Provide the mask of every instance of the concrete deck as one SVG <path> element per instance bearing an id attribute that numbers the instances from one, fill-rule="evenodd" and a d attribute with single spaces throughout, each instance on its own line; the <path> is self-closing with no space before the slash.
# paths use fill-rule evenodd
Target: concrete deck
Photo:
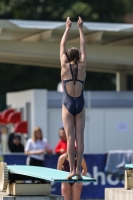
<path id="1" fill-rule="evenodd" d="M 0 192 L 0 200 L 63 200 L 65 199 L 61 196 L 50 195 L 49 197 L 43 196 L 10 196 L 8 195 L 4 192 Z M 93 199 L 80 199 L 83 200 L 95 200 Z M 104 200 L 102 199 L 94 199 L 97 200 Z"/>
<path id="2" fill-rule="evenodd" d="M 12 196 L 6 195 L 8 194 L 4 192 L 0 192 L 0 200 L 63 200 L 63 197 L 59 196 L 51 195 L 47 197 L 48 196 Z"/>
<path id="3" fill-rule="evenodd" d="M 105 191 L 105 200 L 133 200 L 133 190 L 127 190 L 123 188 L 106 188 Z"/>

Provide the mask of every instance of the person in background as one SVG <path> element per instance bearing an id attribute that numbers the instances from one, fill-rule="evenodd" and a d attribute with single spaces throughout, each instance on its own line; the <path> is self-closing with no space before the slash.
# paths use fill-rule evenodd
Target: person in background
<path id="1" fill-rule="evenodd" d="M 43 138 L 44 144 L 45 142 L 46 152 L 48 154 L 52 154 L 53 152 L 52 148 L 51 147 L 46 138 Z"/>
<path id="2" fill-rule="evenodd" d="M 48 145 L 47 140 L 43 139 L 42 132 L 41 128 L 37 127 L 35 127 L 33 133 L 33 137 L 27 140 L 27 142 L 25 148 L 25 153 L 28 157 L 27 158 L 27 164 L 30 165 L 35 166 L 39 166 L 43 167 L 44 165 L 44 154 L 47 153 L 51 153 L 52 151 Z"/>
<path id="3" fill-rule="evenodd" d="M 82 184 L 81 182 L 77 183 L 72 183 L 62 182 L 61 187 L 61 192 L 63 197 L 64 195 L 64 200 L 80 200 L 80 198 L 82 190 Z M 60 156 L 58 160 L 57 167 L 58 170 L 62 170 L 65 171 L 70 172 L 70 169 L 68 157 L 67 153 L 65 153 L 61 155 Z M 82 158 L 82 164 L 81 162 L 82 171 L 82 175 L 84 175 L 85 176 L 87 172 L 87 167 L 86 162 L 84 158 Z M 76 170 L 77 162 L 76 151 L 75 153 L 75 168 Z"/>
<path id="4" fill-rule="evenodd" d="M 24 151 L 24 147 L 22 143 L 21 145 L 21 137 L 19 135 L 15 134 L 14 133 L 12 145 L 10 147 L 10 151 L 16 153 L 23 153 Z"/>
<path id="5" fill-rule="evenodd" d="M 11 152 L 12 144 L 13 146 L 13 141 L 14 135 L 17 133 L 10 133 L 8 137 L 8 148 Z"/>
<path id="6" fill-rule="evenodd" d="M 60 140 L 56 146 L 55 149 L 55 153 L 58 154 L 62 154 L 66 152 L 67 150 L 67 143 L 66 134 L 64 128 L 63 127 L 59 129 L 59 136 Z"/>

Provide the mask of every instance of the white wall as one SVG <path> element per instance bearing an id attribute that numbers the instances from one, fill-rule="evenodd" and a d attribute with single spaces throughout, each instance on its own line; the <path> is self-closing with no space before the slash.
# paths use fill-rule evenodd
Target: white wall
<path id="1" fill-rule="evenodd" d="M 105 134 L 104 125 L 104 110 L 102 109 L 90 109 L 89 111 L 88 109 L 87 115 L 88 113 L 88 118 L 87 125 L 88 129 L 87 133 L 88 137 L 87 143 L 88 142 L 87 148 L 87 152 L 92 153 L 103 153 L 105 149 L 104 150 L 105 143 L 104 138 Z"/>
<path id="2" fill-rule="evenodd" d="M 123 109 L 125 108 L 119 109 L 114 109 L 110 108 L 112 109 L 92 109 L 88 110 L 88 120 L 87 124 L 88 130 L 87 134 L 88 140 L 87 152 L 90 153 L 104 153 L 109 151 L 110 150 L 126 150 L 133 149 L 133 143 L 132 145 L 133 137 L 133 109 Z M 85 143 L 86 145 L 86 140 Z"/>
<path id="3" fill-rule="evenodd" d="M 125 149 L 123 150 L 133 149 L 133 109 L 112 109 L 110 110 L 106 110 L 106 114 L 104 123 L 105 129 L 105 147 L 104 151 L 107 151 L 113 149 Z"/>

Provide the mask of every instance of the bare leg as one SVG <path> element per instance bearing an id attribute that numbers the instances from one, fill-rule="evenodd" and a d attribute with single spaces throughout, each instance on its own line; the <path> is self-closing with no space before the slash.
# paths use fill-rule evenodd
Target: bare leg
<path id="1" fill-rule="evenodd" d="M 70 168 L 70 173 L 68 177 L 66 178 L 71 179 L 75 174 L 75 161 L 74 157 L 75 159 L 74 146 L 75 136 L 74 121 L 74 116 L 66 109 L 64 105 L 63 104 L 62 111 L 62 116 L 64 127 L 66 133 L 67 139 L 67 150 L 69 162 Z"/>
<path id="2" fill-rule="evenodd" d="M 82 189 L 82 183 L 74 183 L 74 185 L 72 187 L 72 200 L 80 200 L 81 193 Z"/>
<path id="3" fill-rule="evenodd" d="M 64 195 L 64 200 L 71 200 L 71 185 L 70 187 L 69 183 L 62 183 L 61 188 L 61 192 L 63 197 Z"/>
<path id="4" fill-rule="evenodd" d="M 75 132 L 76 136 L 77 150 L 77 163 L 76 174 L 78 179 L 82 179 L 81 172 L 81 164 L 83 155 L 84 147 L 84 134 L 85 118 L 85 109 L 83 109 L 83 111 L 79 114 L 75 116 Z"/>

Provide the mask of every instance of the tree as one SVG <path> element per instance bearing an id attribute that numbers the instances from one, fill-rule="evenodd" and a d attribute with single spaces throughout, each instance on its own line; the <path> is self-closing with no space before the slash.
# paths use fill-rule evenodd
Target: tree
<path id="1" fill-rule="evenodd" d="M 25 0 L 1 0 L 0 3 L 0 18 L 3 19 L 18 19 L 37 20 L 41 20 L 64 21 L 68 15 L 72 18 L 72 19 L 77 21 L 77 18 L 80 14 L 84 20 L 85 21 L 90 21 L 111 22 L 124 22 L 125 15 L 129 13 L 133 12 L 133 1 L 131 0 L 101 0 L 103 1 L 95 0 L 82 0 L 76 1 L 78 0 L 72 0 L 74 1 L 68 0 L 59 1 L 49 0 L 31 0 L 33 1 Z"/>

